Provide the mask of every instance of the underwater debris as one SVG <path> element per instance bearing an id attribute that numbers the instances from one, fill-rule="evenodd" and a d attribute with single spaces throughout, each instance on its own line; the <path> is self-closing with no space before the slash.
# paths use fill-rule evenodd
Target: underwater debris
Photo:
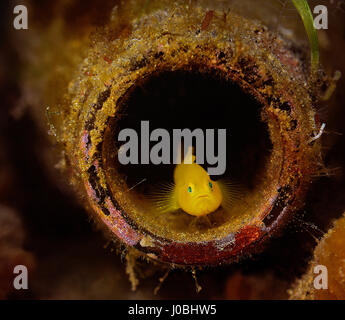
<path id="1" fill-rule="evenodd" d="M 319 93 L 304 73 L 305 62 L 295 53 L 293 43 L 288 43 L 260 23 L 245 18 L 230 11 L 224 21 L 224 8 L 211 10 L 198 3 L 186 10 L 189 2 L 181 1 L 181 5 L 175 6 L 168 1 L 155 1 L 146 2 L 144 11 L 135 6 L 135 1 L 121 5 L 112 12 L 112 19 L 101 28 L 81 27 L 65 35 L 63 25 L 47 28 L 42 39 L 59 39 L 55 44 L 56 50 L 49 49 L 46 61 L 39 65 L 36 74 L 42 74 L 41 70 L 52 70 L 40 80 L 42 99 L 52 112 L 58 111 L 51 121 L 53 126 L 59 155 L 63 154 L 66 160 L 63 170 L 95 222 L 114 240 L 129 248 L 157 261 L 180 267 L 219 265 L 239 260 L 263 249 L 264 245 L 304 203 L 303 199 L 320 160 L 321 146 L 318 138 L 312 145 L 308 143 L 316 130 L 314 105 Z M 199 104 L 190 107 L 194 117 L 179 117 L 176 121 L 189 120 L 185 126 L 198 126 L 199 117 L 195 117 L 203 108 L 205 120 L 219 114 L 217 121 L 227 120 L 225 110 L 231 109 L 234 120 L 231 125 L 245 127 L 235 136 L 238 149 L 247 148 L 236 161 L 249 188 L 244 200 L 230 212 L 221 209 L 210 216 L 210 224 L 190 224 L 191 215 L 160 215 L 148 209 L 148 193 L 153 180 L 168 178 L 168 171 L 154 171 L 150 166 L 124 168 L 116 162 L 117 148 L 114 137 L 123 122 L 139 122 L 140 110 L 154 113 L 155 121 L 167 121 L 173 127 L 173 115 L 188 112 L 182 103 L 174 104 L 169 92 L 173 88 L 179 89 L 181 100 L 195 101 L 212 84 L 213 88 L 220 87 L 218 103 L 229 91 L 232 99 L 238 99 L 241 103 L 219 106 L 216 113 L 214 104 L 205 105 L 201 99 Z M 185 93 L 183 87 L 175 85 L 191 78 L 201 86 Z M 137 285 L 130 262 L 127 269 L 133 280 L 133 287 Z M 49 60 L 60 67 L 55 70 L 48 69 Z M 154 107 L 154 101 L 162 101 L 160 108 Z M 141 240 L 149 236 L 151 240 L 149 244 Z M 48 49 L 42 45 L 42 54 Z"/>

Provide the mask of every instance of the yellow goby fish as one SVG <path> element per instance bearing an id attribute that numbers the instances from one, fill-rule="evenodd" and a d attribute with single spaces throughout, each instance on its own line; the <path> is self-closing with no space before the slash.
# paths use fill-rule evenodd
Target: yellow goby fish
<path id="1" fill-rule="evenodd" d="M 204 216 L 217 210 L 222 205 L 224 208 L 229 206 L 230 201 L 236 192 L 233 185 L 229 182 L 213 181 L 204 168 L 195 162 L 195 157 L 192 153 L 192 148 L 190 148 L 182 163 L 176 165 L 174 172 L 174 183 L 161 186 L 160 190 L 154 194 L 153 199 L 159 211 L 164 212 L 174 211 L 180 209 L 189 214 L 197 217 Z"/>

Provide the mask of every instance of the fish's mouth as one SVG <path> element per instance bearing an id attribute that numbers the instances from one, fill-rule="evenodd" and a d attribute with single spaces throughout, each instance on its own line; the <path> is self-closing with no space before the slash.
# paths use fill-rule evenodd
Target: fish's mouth
<path id="1" fill-rule="evenodd" d="M 212 201 L 213 199 L 208 195 L 200 195 L 198 196 L 197 196 L 195 201 L 195 205 L 201 209 L 203 210 L 201 211 L 205 210 L 209 212 L 210 212 L 214 211 L 210 209 L 214 205 L 214 201 Z"/>
<path id="2" fill-rule="evenodd" d="M 197 199 L 202 199 L 209 198 L 209 195 L 205 194 L 197 196 Z"/>

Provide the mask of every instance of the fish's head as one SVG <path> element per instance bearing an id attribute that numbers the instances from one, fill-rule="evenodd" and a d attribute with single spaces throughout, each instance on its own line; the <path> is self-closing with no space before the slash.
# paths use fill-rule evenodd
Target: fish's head
<path id="1" fill-rule="evenodd" d="M 211 180 L 208 174 L 205 172 L 207 174 L 201 174 L 194 176 L 187 180 L 182 184 L 177 187 L 177 197 L 180 208 L 187 213 L 194 216 L 203 216 L 208 214 L 217 210 L 220 205 L 222 201 L 222 194 L 217 182 Z"/>

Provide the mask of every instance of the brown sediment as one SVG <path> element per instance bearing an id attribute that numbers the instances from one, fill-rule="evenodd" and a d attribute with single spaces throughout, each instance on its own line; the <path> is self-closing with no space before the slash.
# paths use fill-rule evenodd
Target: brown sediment
<path id="1" fill-rule="evenodd" d="M 294 55 L 289 44 L 270 32 L 262 25 L 248 20 L 230 12 L 224 22 L 224 12 L 205 8 L 197 5 L 191 7 L 184 1 L 172 7 L 161 1 L 154 1 L 143 11 L 131 10 L 132 3 L 113 13 L 112 19 L 102 31 L 93 31 L 91 47 L 87 35 L 66 42 L 65 51 L 72 50 L 66 60 L 60 62 L 66 67 L 60 70 L 58 86 L 46 91 L 46 100 L 52 114 L 52 125 L 66 164 L 65 170 L 77 191 L 81 194 L 93 218 L 113 238 L 145 255 L 156 260 L 177 265 L 218 265 L 233 261 L 262 249 L 262 245 L 303 205 L 303 198 L 313 175 L 319 170 L 320 156 L 320 142 L 309 140 L 319 132 L 320 124 L 315 122 L 313 105 L 317 95 L 305 75 L 303 61 Z M 190 217 L 172 215 L 158 216 L 153 210 L 149 210 L 144 196 L 135 190 L 128 192 L 130 188 L 119 168 L 114 162 L 116 150 L 113 145 L 114 133 L 125 109 L 124 105 L 136 88 L 163 74 L 178 72 L 188 73 L 217 78 L 236 85 L 260 104 L 262 121 L 266 124 L 272 146 L 272 150 L 266 161 L 253 190 L 245 195 L 243 203 L 234 208 L 230 214 L 225 212 L 215 213 L 211 228 L 190 227 Z M 52 73 L 46 82 L 47 87 L 57 80 Z"/>
<path id="2" fill-rule="evenodd" d="M 207 29 L 210 24 L 212 20 L 214 15 L 214 11 L 210 10 L 212 11 L 208 11 L 205 16 L 204 20 L 202 21 L 201 30 L 203 31 Z"/>

